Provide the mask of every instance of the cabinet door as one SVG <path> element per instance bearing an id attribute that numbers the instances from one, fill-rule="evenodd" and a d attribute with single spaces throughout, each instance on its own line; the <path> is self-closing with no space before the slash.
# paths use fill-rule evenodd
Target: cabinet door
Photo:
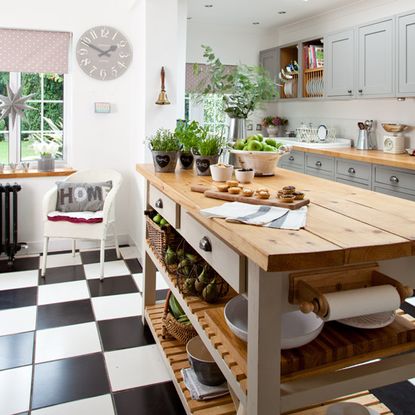
<path id="1" fill-rule="evenodd" d="M 279 49 L 277 48 L 272 48 L 274 49 L 270 49 L 263 51 L 260 52 L 260 66 L 261 66 L 268 71 L 273 79 L 277 79 L 276 78 L 278 74 L 279 66 Z"/>
<path id="2" fill-rule="evenodd" d="M 392 19 L 365 26 L 359 27 L 358 32 L 358 96 L 394 96 L 394 66 L 395 62 L 394 55 L 394 32 L 393 34 L 394 23 Z"/>
<path id="3" fill-rule="evenodd" d="M 325 39 L 325 75 L 326 95 L 330 97 L 343 96 L 353 96 L 354 72 L 354 35 L 353 30 L 351 30 L 327 36 Z"/>
<path id="4" fill-rule="evenodd" d="M 411 14 L 406 16 L 402 16 L 398 18 L 398 95 L 415 95 L 415 14 Z"/>

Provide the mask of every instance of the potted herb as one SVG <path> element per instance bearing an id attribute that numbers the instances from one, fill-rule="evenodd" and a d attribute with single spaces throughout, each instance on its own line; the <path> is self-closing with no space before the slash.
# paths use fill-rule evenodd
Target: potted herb
<path id="1" fill-rule="evenodd" d="M 180 143 L 181 148 L 180 150 L 179 157 L 180 165 L 182 169 L 191 169 L 193 166 L 194 158 L 192 153 L 192 149 L 196 147 L 201 135 L 201 128 L 198 122 L 194 121 L 188 123 L 184 120 L 178 120 L 177 126 L 175 132 L 175 134 Z"/>
<path id="2" fill-rule="evenodd" d="M 288 120 L 277 116 L 266 116 L 262 121 L 262 126 L 266 128 L 268 133 L 269 138 L 270 137 L 275 137 L 282 136 L 283 130 L 282 132 L 282 127 L 288 124 Z"/>
<path id="3" fill-rule="evenodd" d="M 174 172 L 176 167 L 178 152 L 180 149 L 180 144 L 175 134 L 169 130 L 161 128 L 152 136 L 147 139 L 152 154 L 154 166 L 156 172 Z"/>
<path id="4" fill-rule="evenodd" d="M 216 164 L 217 164 L 220 155 L 225 145 L 225 141 L 224 136 L 220 133 L 209 133 L 205 128 L 206 135 L 197 143 L 197 147 L 193 150 L 195 159 L 196 171 L 199 176 L 206 176 L 210 175 L 210 166 Z"/>
<path id="5" fill-rule="evenodd" d="M 231 119 L 230 123 L 229 138 L 233 141 L 238 138 L 246 138 L 246 120 L 250 113 L 259 107 L 262 102 L 270 101 L 278 97 L 278 84 L 272 80 L 268 73 L 264 68 L 256 66 L 238 65 L 232 69 L 223 65 L 221 61 L 215 55 L 209 46 L 202 45 L 206 62 L 204 74 L 198 87 L 200 94 L 218 94 L 222 95 L 224 101 L 225 111 Z M 195 63 L 194 70 L 197 75 L 201 74 L 200 67 Z"/>

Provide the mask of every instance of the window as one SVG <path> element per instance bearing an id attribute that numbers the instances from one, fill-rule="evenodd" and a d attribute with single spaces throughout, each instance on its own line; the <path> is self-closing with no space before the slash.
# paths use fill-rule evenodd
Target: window
<path id="1" fill-rule="evenodd" d="M 0 94 L 7 95 L 7 83 L 15 92 L 22 85 L 22 96 L 36 94 L 26 103 L 35 109 L 25 111 L 25 118 L 17 117 L 15 125 L 8 119 L 0 120 L 0 163 L 6 163 L 36 160 L 39 156 L 32 148 L 33 142 L 37 140 L 56 141 L 60 146 L 56 159 L 64 160 L 64 75 L 49 73 L 42 74 L 34 73 L 0 72 Z"/>
<path id="2" fill-rule="evenodd" d="M 195 120 L 205 126 L 208 126 L 211 131 L 215 133 L 219 132 L 223 132 L 226 126 L 226 114 L 224 111 L 224 104 L 222 96 L 217 94 L 212 94 L 206 95 L 197 99 L 195 94 L 187 94 L 185 97 L 185 116 L 187 121 L 191 120 Z"/>

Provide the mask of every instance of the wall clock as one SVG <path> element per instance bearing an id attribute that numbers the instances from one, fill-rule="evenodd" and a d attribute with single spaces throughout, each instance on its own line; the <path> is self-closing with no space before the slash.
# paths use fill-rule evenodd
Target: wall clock
<path id="1" fill-rule="evenodd" d="M 126 37 L 118 30 L 109 26 L 98 26 L 87 30 L 80 38 L 76 47 L 76 54 L 78 63 L 82 70 L 89 76 L 95 79 L 104 81 L 116 79 L 125 73 L 129 66 L 132 60 L 132 49 Z"/>

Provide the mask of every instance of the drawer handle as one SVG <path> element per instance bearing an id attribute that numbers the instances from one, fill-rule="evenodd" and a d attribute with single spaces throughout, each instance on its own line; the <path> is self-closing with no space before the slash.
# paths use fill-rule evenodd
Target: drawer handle
<path id="1" fill-rule="evenodd" d="M 352 167 L 351 166 L 348 170 L 348 173 L 351 174 L 355 174 L 356 172 L 356 170 Z"/>
<path id="2" fill-rule="evenodd" d="M 363 89 L 359 89 L 358 91 L 360 95 L 361 94 L 363 93 Z"/>
<path id="3" fill-rule="evenodd" d="M 200 241 L 199 244 L 199 248 L 204 251 L 207 252 L 212 252 L 212 246 L 210 241 L 207 237 L 203 237 Z"/>
<path id="4" fill-rule="evenodd" d="M 295 157 L 294 159 L 294 156 L 290 156 L 289 159 L 289 161 L 294 161 Z"/>
<path id="5" fill-rule="evenodd" d="M 163 207 L 163 203 L 162 199 L 158 199 L 155 203 L 155 207 L 158 208 L 162 209 Z"/>
<path id="6" fill-rule="evenodd" d="M 348 89 L 350 90 L 347 91 L 350 96 L 352 94 L 352 90 Z"/>
<path id="7" fill-rule="evenodd" d="M 322 162 L 320 161 L 318 161 L 314 164 L 318 167 L 322 167 Z"/>
<path id="8" fill-rule="evenodd" d="M 395 184 L 399 183 L 399 178 L 395 176 L 391 176 L 390 178 L 390 182 L 395 183 Z"/>

